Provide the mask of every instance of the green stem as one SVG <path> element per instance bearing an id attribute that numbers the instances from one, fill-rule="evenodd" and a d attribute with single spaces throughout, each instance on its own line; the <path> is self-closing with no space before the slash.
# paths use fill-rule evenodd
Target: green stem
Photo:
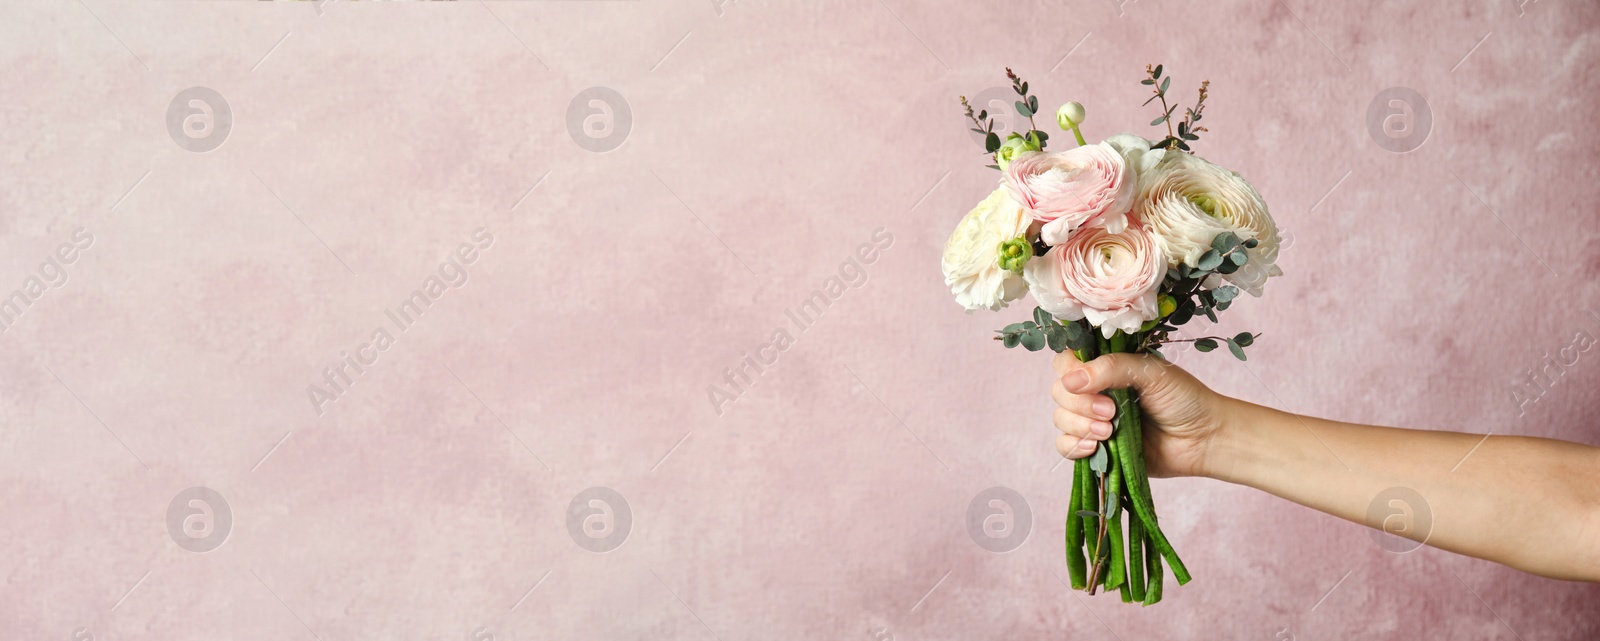
<path id="1" fill-rule="evenodd" d="M 1161 557 L 1153 545 L 1145 545 L 1145 557 L 1149 572 L 1145 597 L 1142 603 L 1146 606 L 1153 605 L 1161 600 L 1163 583 L 1163 573 Z"/>
<path id="2" fill-rule="evenodd" d="M 1128 562 L 1129 584 L 1131 595 L 1131 600 L 1143 602 L 1146 594 L 1145 587 L 1145 568 L 1146 562 L 1143 543 L 1145 538 L 1141 520 L 1136 517 L 1129 519 L 1127 528 L 1128 548 L 1127 554 Z"/>
<path id="3" fill-rule="evenodd" d="M 1096 521 L 1091 557 L 1094 561 L 1088 577 L 1089 589 L 1089 594 L 1093 595 L 1097 586 L 1105 586 L 1107 581 L 1106 563 L 1108 556 L 1105 538 L 1107 533 L 1107 522 L 1104 511 L 1102 506 L 1100 516 Z M 1101 506 L 1105 505 L 1109 479 L 1107 473 L 1098 473 L 1094 475 L 1098 502 Z"/>
<path id="4" fill-rule="evenodd" d="M 1115 498 L 1121 494 L 1124 475 L 1121 467 L 1117 462 L 1116 445 L 1108 440 L 1105 445 L 1110 447 L 1111 460 L 1107 486 L 1106 528 L 1110 550 L 1108 563 L 1106 588 L 1120 587 L 1126 579 L 1125 562 L 1121 521 L 1121 511 Z"/>
<path id="5" fill-rule="evenodd" d="M 1083 518 L 1078 512 L 1083 509 L 1082 493 L 1078 491 L 1078 486 L 1086 476 L 1088 468 L 1086 459 L 1074 460 L 1074 487 L 1070 503 L 1070 508 L 1066 523 L 1066 558 L 1072 588 L 1081 590 L 1087 587 L 1086 576 L 1086 563 L 1084 555 L 1084 543 Z"/>
<path id="6" fill-rule="evenodd" d="M 1086 518 L 1083 522 L 1083 528 L 1086 539 L 1086 548 L 1089 563 L 1091 566 L 1098 557 L 1098 532 L 1095 520 Z M 1099 506 L 1097 475 L 1090 469 L 1084 483 L 1084 490 L 1085 494 L 1083 498 L 1085 509 L 1090 509 L 1098 512 Z M 1092 576 L 1090 580 L 1091 587 L 1094 582 Z"/>
<path id="7" fill-rule="evenodd" d="M 1125 473 L 1135 480 L 1129 484 L 1132 509 L 1143 522 L 1144 528 L 1162 557 L 1166 559 L 1180 585 L 1188 583 L 1190 576 L 1185 566 L 1158 525 L 1148 485 L 1148 476 L 1144 465 L 1142 449 L 1135 449 L 1134 435 L 1142 430 L 1139 409 L 1128 389 L 1108 391 L 1118 407 L 1115 438 L 1119 441 L 1121 462 L 1125 469 Z"/>
<path id="8" fill-rule="evenodd" d="M 1071 123 L 1070 128 L 1076 139 L 1077 144 L 1081 147 L 1087 145 L 1087 142 L 1081 133 L 1077 124 L 1075 123 Z"/>

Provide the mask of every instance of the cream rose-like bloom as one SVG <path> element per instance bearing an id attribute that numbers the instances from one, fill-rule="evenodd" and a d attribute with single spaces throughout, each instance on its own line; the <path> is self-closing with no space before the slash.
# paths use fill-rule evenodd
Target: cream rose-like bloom
<path id="1" fill-rule="evenodd" d="M 1134 213 L 1151 227 L 1170 265 L 1187 264 L 1193 268 L 1218 234 L 1231 231 L 1244 240 L 1255 239 L 1259 243 L 1256 248 L 1247 250 L 1249 261 L 1237 271 L 1221 277 L 1255 296 L 1262 295 L 1266 279 L 1283 274 L 1275 264 L 1281 240 L 1278 230 L 1263 199 L 1251 185 L 1236 173 L 1188 153 L 1168 150 L 1155 150 L 1144 153 L 1140 162 L 1145 167 L 1140 179 L 1139 196 Z"/>
<path id="2" fill-rule="evenodd" d="M 1059 152 L 1026 152 L 1015 155 L 1004 173 L 1004 180 L 1013 197 L 1027 208 L 1034 219 L 1042 222 L 1041 237 L 1050 246 L 1063 244 L 1073 232 L 1083 226 L 1102 226 L 1116 234 L 1127 226 L 1126 217 L 1136 196 L 1137 178 L 1117 149 L 1104 142 Z"/>
<path id="3" fill-rule="evenodd" d="M 1118 234 L 1101 227 L 1085 228 L 1072 235 L 1066 243 L 1053 247 L 1044 256 L 1031 260 L 1024 269 L 1024 278 L 1038 305 L 1058 318 L 1069 320 L 1087 319 L 1108 338 L 1120 329 L 1127 333 L 1137 332 L 1144 323 L 1159 316 L 1159 290 L 1166 272 L 1166 260 L 1150 230 L 1136 221 Z"/>
<path id="4" fill-rule="evenodd" d="M 947 242 L 942 259 L 942 267 L 946 280 L 958 302 L 969 311 L 980 309 L 999 310 L 1008 302 L 1022 297 L 1027 292 L 1025 282 L 1018 274 L 1001 268 L 998 263 L 998 252 L 1002 242 L 1025 235 L 1032 220 L 1024 208 L 1003 187 L 995 190 L 963 218 Z"/>

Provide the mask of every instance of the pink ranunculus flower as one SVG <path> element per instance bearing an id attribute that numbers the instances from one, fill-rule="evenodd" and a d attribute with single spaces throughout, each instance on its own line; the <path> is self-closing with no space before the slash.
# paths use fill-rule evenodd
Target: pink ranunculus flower
<path id="1" fill-rule="evenodd" d="M 1087 227 L 1072 235 L 1065 243 L 1051 248 L 1046 254 L 1027 262 L 1023 276 L 1038 305 L 1058 318 L 1066 320 L 1086 319 L 1108 338 L 1119 329 L 1127 333 L 1137 332 L 1144 323 L 1159 316 L 1158 292 L 1167 269 L 1166 258 L 1148 227 L 1136 221 L 1117 234 L 1102 227 Z"/>
<path id="2" fill-rule="evenodd" d="M 1104 227 L 1112 233 L 1120 233 L 1127 225 L 1127 215 L 1137 195 L 1137 178 L 1120 152 L 1104 142 L 1059 152 L 1025 152 L 1013 158 L 1005 171 L 1004 180 L 1013 197 L 1026 208 L 1034 219 L 1042 223 L 1041 236 L 1046 244 L 1053 246 L 1065 243 L 1073 232 L 1084 226 Z"/>

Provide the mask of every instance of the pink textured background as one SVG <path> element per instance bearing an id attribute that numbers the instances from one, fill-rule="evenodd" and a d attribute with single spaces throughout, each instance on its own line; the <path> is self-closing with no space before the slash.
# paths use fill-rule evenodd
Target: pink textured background
<path id="1" fill-rule="evenodd" d="M 1363 422 L 1599 441 L 1600 352 L 1588 352 L 1522 417 L 1512 396 L 1532 366 L 1600 326 L 1596 101 L 1600 8 L 1585 2 L 1378 3 L 1105 1 L 1059 3 L 771 2 L 513 2 L 418 5 L 91 2 L 0 4 L 0 292 L 11 292 L 81 225 L 96 236 L 61 288 L 48 290 L 0 339 L 0 630 L 7 638 L 192 639 L 744 639 L 1303 638 L 1591 639 L 1600 634 L 1596 586 L 1549 581 L 1429 548 L 1399 556 L 1380 549 L 1364 529 L 1245 488 L 1200 479 L 1155 481 L 1160 514 L 1197 579 L 1151 610 L 1069 593 L 1059 581 L 1068 471 L 1052 448 L 1047 357 L 998 349 L 989 332 L 1025 313 L 960 314 L 936 270 L 947 231 L 995 180 L 963 130 L 955 97 L 1003 84 L 1007 64 L 1029 79 L 1049 111 L 1066 99 L 1089 105 L 1088 134 L 1154 133 L 1138 80 L 1145 62 L 1165 62 L 1185 100 L 1205 77 L 1214 93 L 1199 153 L 1250 178 L 1295 240 L 1265 298 L 1236 305 L 1223 329 L 1264 331 L 1247 366 L 1218 354 L 1180 359 L 1219 391 L 1295 411 Z M 303 391 L 480 226 L 495 236 L 462 289 L 452 289 L 320 418 Z M 851 289 L 720 417 L 705 388 L 765 341 L 880 226 L 895 238 L 859 289 Z M 204 485 L 224 495 L 236 520 L 225 546 L 203 555 L 182 550 L 166 532 L 166 506 L 181 489 Z M 1398 84 L 1426 95 L 1435 121 L 1425 146 L 1402 156 L 1378 148 L 1364 122 L 1373 95 Z M 191 154 L 169 139 L 163 115 L 176 92 L 199 84 L 229 100 L 235 127 L 221 149 Z M 627 143 L 608 154 L 585 152 L 566 133 L 568 100 L 597 84 L 619 90 L 635 114 Z M 974 494 L 998 484 L 1021 492 L 1034 514 L 1030 539 L 1007 555 L 979 549 L 964 528 Z M 620 491 L 635 515 L 627 543 L 604 555 L 580 549 L 567 532 L 566 504 L 592 485 Z"/>

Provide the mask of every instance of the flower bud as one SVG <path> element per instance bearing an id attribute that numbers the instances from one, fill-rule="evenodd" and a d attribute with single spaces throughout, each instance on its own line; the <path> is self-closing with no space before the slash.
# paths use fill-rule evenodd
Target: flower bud
<path id="1" fill-rule="evenodd" d="M 1026 262 L 1032 257 L 1032 246 L 1025 237 L 1018 237 L 1000 242 L 998 249 L 998 263 L 1001 268 L 1021 275 Z"/>
<path id="2" fill-rule="evenodd" d="M 1086 115 L 1084 106 L 1080 103 L 1076 102 L 1068 102 L 1060 107 L 1057 113 L 1058 123 L 1062 130 L 1069 130 L 1083 123 Z"/>
<path id="3" fill-rule="evenodd" d="M 1006 170 L 1012 160 L 1023 151 L 1036 151 L 1041 150 L 1019 134 L 1011 133 L 995 153 L 995 161 L 1001 171 Z"/>
<path id="4" fill-rule="evenodd" d="M 1172 314 L 1177 309 L 1177 302 L 1173 297 L 1163 294 L 1158 297 L 1159 318 L 1164 319 Z"/>

